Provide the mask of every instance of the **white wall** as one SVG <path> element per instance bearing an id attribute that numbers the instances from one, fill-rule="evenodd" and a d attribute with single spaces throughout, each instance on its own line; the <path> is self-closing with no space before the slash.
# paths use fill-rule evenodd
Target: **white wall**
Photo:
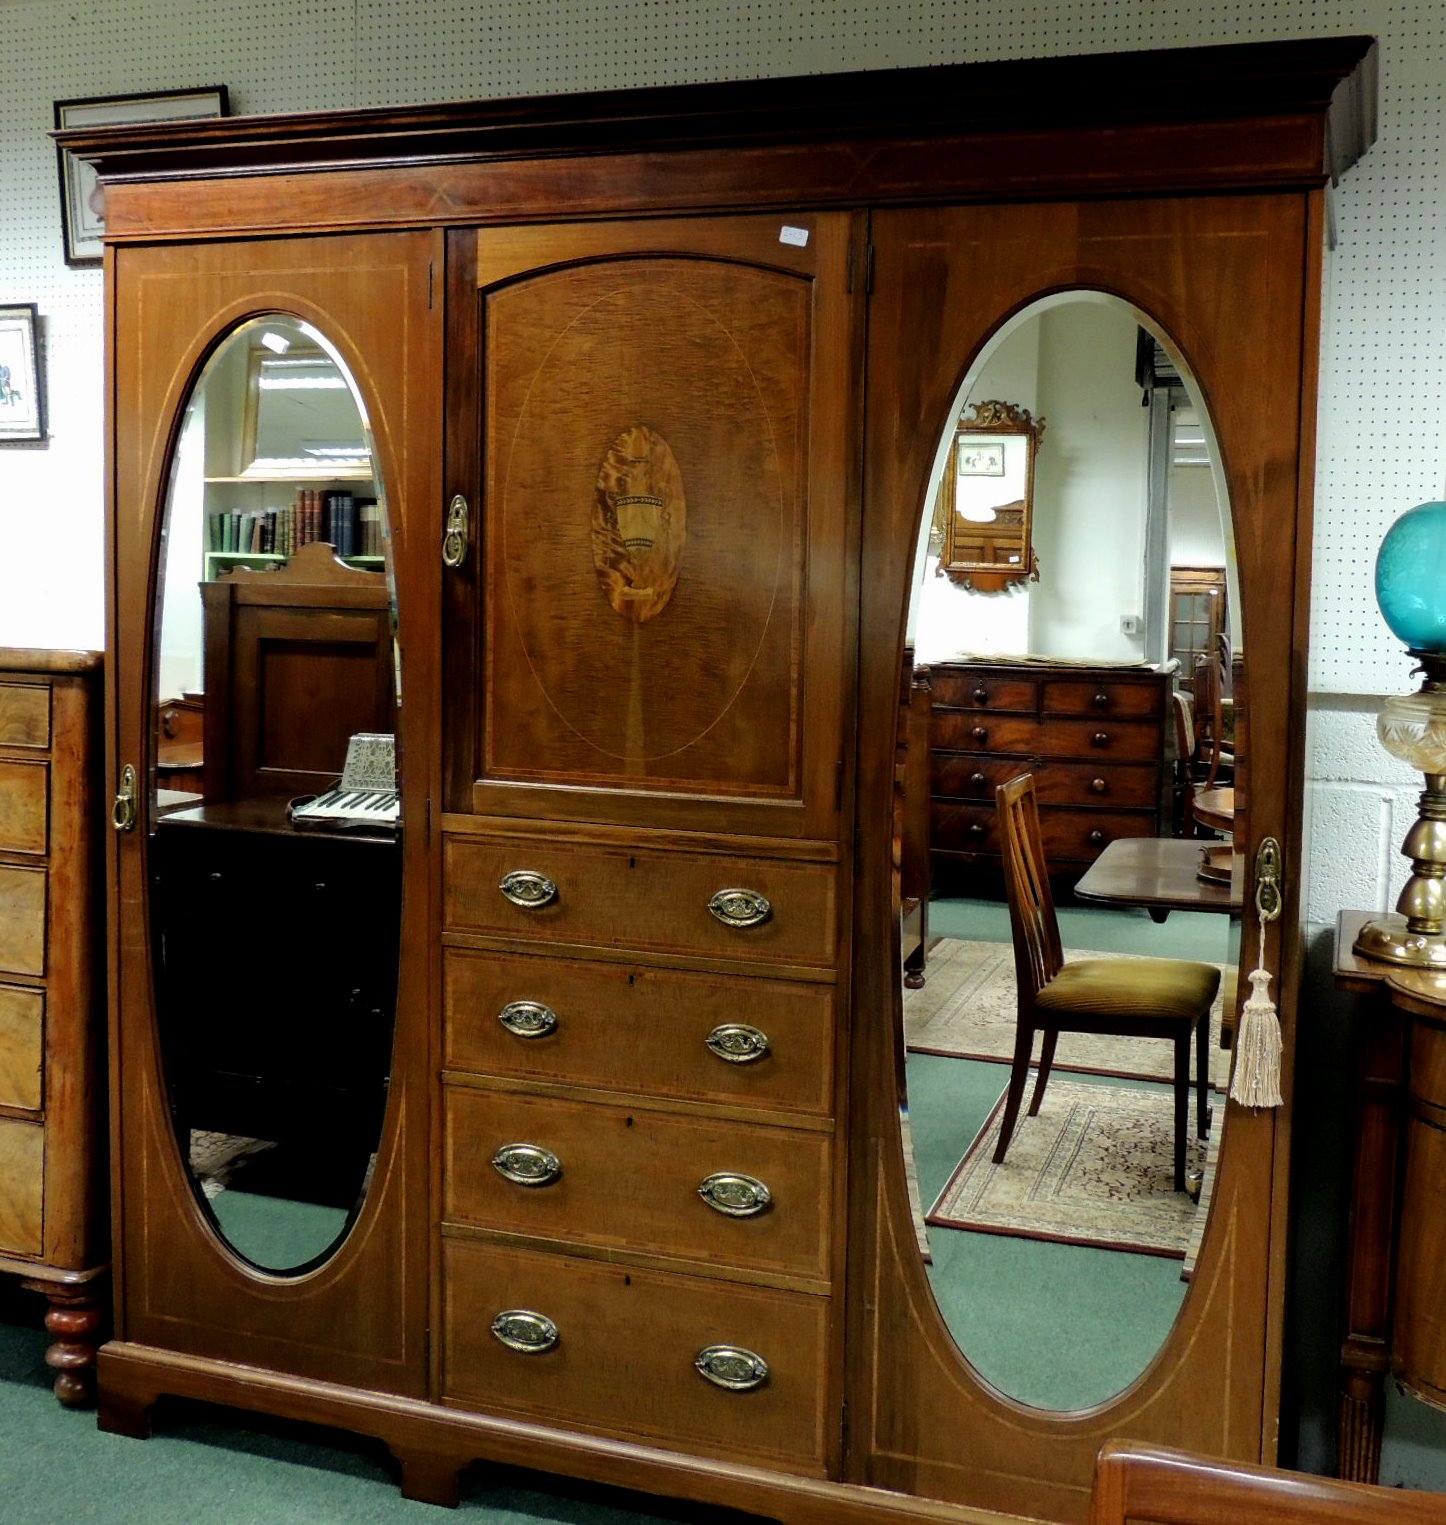
<path id="1" fill-rule="evenodd" d="M 1415 793 L 1372 739 L 1373 696 L 1410 687 L 1406 662 L 1377 615 L 1370 589 L 1370 561 L 1385 529 L 1404 508 L 1441 494 L 1446 420 L 1446 210 L 1442 121 L 1446 103 L 1446 0 L 1181 0 L 1166 7 L 1123 0 L 1025 0 L 1014 6 L 961 5 L 955 0 L 667 0 L 409 0 L 208 0 L 113 0 L 81 7 L 68 0 L 0 0 L 6 69 L 0 100 L 0 303 L 36 302 L 41 312 L 52 438 L 45 446 L 0 446 L 0 645 L 96 646 L 102 640 L 102 314 L 100 274 L 62 264 L 54 150 L 46 136 L 54 99 L 226 83 L 237 113 L 348 106 L 1260 39 L 1366 31 L 1382 39 L 1381 137 L 1333 199 L 1340 244 L 1329 268 L 1316 495 L 1316 577 L 1309 659 L 1314 702 L 1315 841 L 1309 860 L 1309 914 L 1322 935 L 1340 906 L 1386 905 L 1405 870 L 1392 846 L 1403 836 Z M 1326 980 L 1307 1013 L 1302 1045 L 1346 1019 Z"/>

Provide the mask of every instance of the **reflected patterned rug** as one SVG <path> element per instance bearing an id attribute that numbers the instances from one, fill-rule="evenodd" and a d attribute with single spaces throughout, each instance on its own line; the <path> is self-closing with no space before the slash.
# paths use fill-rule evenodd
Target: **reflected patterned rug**
<path id="1" fill-rule="evenodd" d="M 1173 1097 L 1166 1091 L 1072 1081 L 1052 1074 L 1038 1117 L 1020 1116 L 1005 1163 L 995 1167 L 991 1158 L 998 1136 L 1004 1093 L 927 1216 L 927 1224 L 1185 1259 L 1199 1210 L 1194 1199 L 1173 1189 Z M 1206 1145 L 1191 1137 L 1186 1172 L 1205 1169 Z"/>
<path id="2" fill-rule="evenodd" d="M 907 1048 L 917 1053 L 1006 1062 L 1012 1059 L 1016 1017 L 1015 974 L 1012 944 L 945 938 L 930 951 L 926 967 L 926 984 L 919 990 L 904 990 L 903 1011 Z M 1060 1034 L 1053 1069 L 1128 1078 L 1169 1080 L 1173 1071 L 1173 1045 L 1158 1040 L 1070 1033 Z M 1219 1047 L 1223 996 L 1218 996 L 1211 1014 L 1211 1082 L 1218 1091 L 1223 1089 L 1230 1055 Z M 1085 958 L 1133 956 L 1065 950 L 1066 961 Z"/>

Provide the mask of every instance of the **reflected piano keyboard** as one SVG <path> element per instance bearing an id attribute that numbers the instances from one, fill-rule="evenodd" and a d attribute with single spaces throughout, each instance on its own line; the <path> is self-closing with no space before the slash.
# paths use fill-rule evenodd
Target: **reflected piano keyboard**
<path id="1" fill-rule="evenodd" d="M 394 737 L 390 734 L 360 733 L 349 739 L 346 762 L 341 779 L 335 787 L 317 796 L 305 797 L 292 802 L 289 811 L 292 825 L 303 828 L 395 830 L 399 823 L 399 795 L 395 785 Z"/>

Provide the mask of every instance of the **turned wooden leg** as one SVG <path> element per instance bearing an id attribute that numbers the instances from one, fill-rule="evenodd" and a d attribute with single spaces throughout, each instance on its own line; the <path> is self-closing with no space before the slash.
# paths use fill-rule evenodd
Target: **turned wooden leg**
<path id="1" fill-rule="evenodd" d="M 94 1281 L 73 1285 L 40 1280 L 25 1280 L 22 1285 L 48 1299 L 44 1326 L 53 1339 L 43 1358 L 56 1373 L 53 1388 L 56 1398 L 68 1407 L 88 1406 L 95 1394 L 95 1360 L 101 1337 L 104 1316 L 98 1287 Z"/>
<path id="2" fill-rule="evenodd" d="M 404 1498 L 451 1508 L 458 1505 L 461 1468 L 455 1458 L 427 1451 L 392 1445 L 391 1450 L 401 1469 L 400 1490 Z"/>

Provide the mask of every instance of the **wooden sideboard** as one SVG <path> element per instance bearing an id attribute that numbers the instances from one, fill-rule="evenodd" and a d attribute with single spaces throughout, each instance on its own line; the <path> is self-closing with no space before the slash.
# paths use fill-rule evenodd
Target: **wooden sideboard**
<path id="1" fill-rule="evenodd" d="M 1029 661 L 930 663 L 929 670 L 933 699 L 930 732 L 931 853 L 937 866 L 998 865 L 1000 852 L 995 819 L 995 787 L 1025 771 L 1035 774 L 1046 856 L 1052 870 L 1077 871 L 1087 867 L 1111 840 L 1166 834 L 1170 784 L 1166 753 L 1172 681 L 1169 673 L 1129 666 L 1088 666 Z"/>
<path id="2" fill-rule="evenodd" d="M 99 997 L 102 954 L 97 832 L 101 656 L 90 652 L 0 649 L 0 1271 L 14 1274 L 49 1300 L 46 1327 L 54 1339 L 45 1359 L 56 1370 L 55 1395 L 69 1405 L 89 1400 L 102 1321 L 102 1287 L 108 1252 L 103 1184 L 103 1005 Z"/>

